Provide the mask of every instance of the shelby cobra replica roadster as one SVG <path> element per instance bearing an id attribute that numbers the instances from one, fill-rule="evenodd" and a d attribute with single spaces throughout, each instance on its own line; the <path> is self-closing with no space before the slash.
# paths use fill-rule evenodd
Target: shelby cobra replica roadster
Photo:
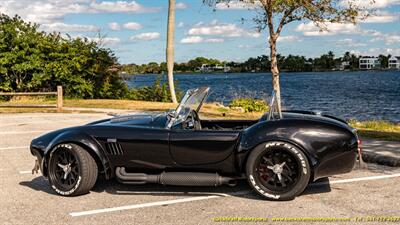
<path id="1" fill-rule="evenodd" d="M 247 179 L 250 186 L 259 194 L 267 199 L 276 200 L 289 200 L 301 194 L 309 183 L 319 178 L 351 171 L 356 161 L 359 142 L 356 131 L 343 120 L 323 113 L 303 111 L 285 111 L 281 113 L 276 110 L 276 101 L 271 100 L 270 111 L 258 120 L 201 120 L 198 115 L 201 106 L 208 94 L 209 88 L 189 89 L 176 110 L 159 114 L 129 115 L 119 116 L 90 123 L 86 125 L 58 130 L 44 135 L 33 140 L 30 147 L 31 152 L 37 159 L 36 172 L 40 166 L 43 176 L 47 177 L 53 189 L 60 195 L 71 196 L 88 193 L 95 184 L 99 173 L 107 179 L 115 178 L 122 183 L 133 184 L 158 183 L 165 185 L 204 186 L 233 185 L 240 179 Z"/>

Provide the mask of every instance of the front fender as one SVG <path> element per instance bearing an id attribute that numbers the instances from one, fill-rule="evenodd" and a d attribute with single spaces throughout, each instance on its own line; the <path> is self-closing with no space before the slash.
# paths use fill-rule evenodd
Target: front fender
<path id="1" fill-rule="evenodd" d="M 54 148 L 56 146 L 63 143 L 73 143 L 79 145 L 88 151 L 92 156 L 95 160 L 102 172 L 103 172 L 108 180 L 112 175 L 111 169 L 110 162 L 105 153 L 103 149 L 96 139 L 91 136 L 80 130 L 66 130 L 58 135 L 50 141 L 44 151 L 43 156 L 43 169 L 42 171 L 44 176 L 47 176 L 46 172 L 47 170 L 47 165 L 49 158 L 51 152 Z"/>

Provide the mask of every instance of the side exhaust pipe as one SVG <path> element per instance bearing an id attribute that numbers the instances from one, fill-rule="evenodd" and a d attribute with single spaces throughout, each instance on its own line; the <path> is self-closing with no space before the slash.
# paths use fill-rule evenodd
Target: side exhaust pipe
<path id="1" fill-rule="evenodd" d="M 229 177 L 223 177 L 216 173 L 205 173 L 183 172 L 164 172 L 156 175 L 140 173 L 127 173 L 124 167 L 116 167 L 116 176 L 121 183 L 130 184 L 138 184 L 153 183 L 157 183 L 165 185 L 188 186 L 219 186 L 225 184 L 232 186 L 236 186 L 236 179 Z"/>

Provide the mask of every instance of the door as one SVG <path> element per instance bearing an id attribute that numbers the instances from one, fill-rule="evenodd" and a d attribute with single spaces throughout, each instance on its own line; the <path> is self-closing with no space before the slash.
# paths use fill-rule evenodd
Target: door
<path id="1" fill-rule="evenodd" d="M 175 130 L 171 130 L 170 137 L 170 150 L 173 160 L 180 165 L 187 165 L 189 166 L 194 165 L 211 164 L 220 162 L 229 157 L 234 151 L 239 139 L 240 131 L 224 131 L 202 130 L 184 130 L 179 129 Z"/>
<path id="2" fill-rule="evenodd" d="M 121 166 L 135 168 L 140 168 L 161 169 L 175 164 L 171 157 L 168 144 L 169 130 L 165 129 L 149 128 L 145 127 L 115 126 L 111 126 L 104 129 L 96 127 L 95 134 L 98 140 L 102 142 L 108 155 L 108 156 L 115 166 Z"/>

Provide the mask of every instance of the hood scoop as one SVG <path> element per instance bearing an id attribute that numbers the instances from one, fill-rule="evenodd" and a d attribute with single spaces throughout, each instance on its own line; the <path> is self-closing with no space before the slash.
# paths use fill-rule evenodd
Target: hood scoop
<path id="1" fill-rule="evenodd" d="M 124 122 L 132 120 L 148 120 L 153 121 L 154 117 L 153 115 L 145 114 L 134 114 L 132 115 L 127 115 L 115 117 L 111 119 L 111 123 L 115 123 Z"/>

